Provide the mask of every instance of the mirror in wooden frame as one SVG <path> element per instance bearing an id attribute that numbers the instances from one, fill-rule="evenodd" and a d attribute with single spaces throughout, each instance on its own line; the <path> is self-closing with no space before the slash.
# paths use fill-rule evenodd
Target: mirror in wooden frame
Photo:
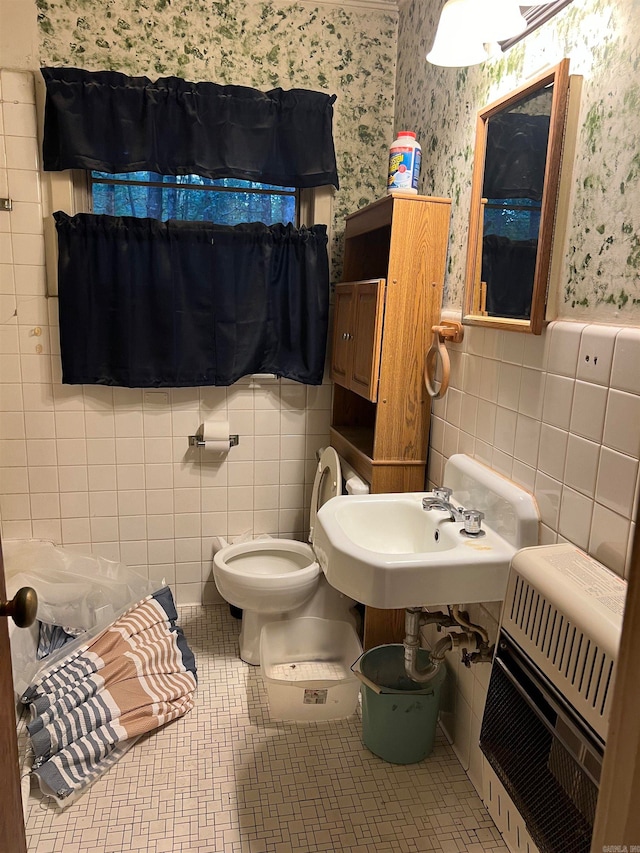
<path id="1" fill-rule="evenodd" d="M 569 60 L 565 59 L 557 65 L 480 111 L 477 120 L 465 287 L 464 323 L 537 334 L 541 333 L 544 323 L 568 99 L 569 79 Z"/>

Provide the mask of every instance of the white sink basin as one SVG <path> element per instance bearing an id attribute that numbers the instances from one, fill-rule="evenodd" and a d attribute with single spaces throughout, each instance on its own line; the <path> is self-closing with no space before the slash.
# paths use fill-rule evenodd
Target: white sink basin
<path id="1" fill-rule="evenodd" d="M 380 554 L 410 555 L 415 553 L 430 552 L 436 553 L 452 549 L 458 544 L 457 531 L 452 525 L 442 523 L 445 515 L 441 512 L 425 511 L 421 504 L 422 494 L 380 494 L 357 497 L 353 502 L 348 496 L 333 502 L 327 515 L 335 521 L 348 541 L 364 550 Z"/>
<path id="2" fill-rule="evenodd" d="M 443 485 L 453 489 L 452 504 L 485 512 L 484 534 L 476 537 L 461 534 L 462 523 L 450 521 L 449 513 L 437 509 L 423 510 L 422 499 L 430 493 L 402 493 L 336 497 L 326 503 L 318 512 L 313 541 L 314 549 L 329 583 L 344 594 L 367 605 L 382 608 L 399 608 L 456 604 L 501 600 L 504 596 L 510 561 L 515 551 L 538 543 L 538 515 L 535 501 L 529 493 L 467 456 L 459 454 L 447 461 Z"/>

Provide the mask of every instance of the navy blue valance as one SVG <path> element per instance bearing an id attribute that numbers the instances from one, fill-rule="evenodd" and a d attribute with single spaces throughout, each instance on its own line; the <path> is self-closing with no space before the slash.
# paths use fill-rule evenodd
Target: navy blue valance
<path id="1" fill-rule="evenodd" d="M 59 310 L 63 383 L 98 384 L 130 387 L 169 387 L 229 385 L 250 373 L 270 373 L 314 386 L 322 382 L 325 357 L 329 295 L 329 279 L 326 226 L 308 228 L 254 223 L 234 226 L 84 214 L 71 217 L 58 211 L 55 216 L 59 249 Z"/>
<path id="2" fill-rule="evenodd" d="M 195 84 L 173 76 L 152 81 L 145 77 L 131 77 L 118 72 L 46 67 L 41 70 L 47 89 L 43 146 L 43 169 L 53 171 L 68 169 L 96 170 L 114 174 L 146 170 L 166 175 L 194 174 L 213 179 L 229 177 L 281 186 L 305 188 L 331 184 L 339 187 L 332 129 L 334 95 L 304 89 L 260 91 L 248 87 L 201 82 Z"/>

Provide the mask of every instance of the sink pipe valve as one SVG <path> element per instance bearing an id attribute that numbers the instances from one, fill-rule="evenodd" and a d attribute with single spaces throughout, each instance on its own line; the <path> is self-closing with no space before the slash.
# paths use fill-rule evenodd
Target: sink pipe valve
<path id="1" fill-rule="evenodd" d="M 453 605 L 447 614 L 441 611 L 429 612 L 421 607 L 405 609 L 405 629 L 404 650 L 405 672 L 416 683 L 426 683 L 433 679 L 443 662 L 446 653 L 460 647 L 462 653 L 461 658 L 465 666 L 469 667 L 474 663 L 492 660 L 494 645 L 489 645 L 487 630 L 481 626 L 471 623 L 460 609 L 460 605 Z M 418 667 L 417 660 L 420 644 L 419 633 L 422 625 L 436 623 L 440 628 L 464 627 L 465 631 L 447 634 L 439 640 L 431 651 L 429 665 L 422 669 Z"/>
<path id="2" fill-rule="evenodd" d="M 471 622 L 467 619 L 466 614 L 461 612 L 460 605 L 452 605 L 451 610 L 453 618 L 463 627 L 473 632 L 475 636 L 481 638 L 475 650 L 463 649 L 462 661 L 468 669 L 473 663 L 487 662 L 491 663 L 493 659 L 493 655 L 495 648 L 495 644 L 490 644 L 488 633 L 483 626 Z"/>

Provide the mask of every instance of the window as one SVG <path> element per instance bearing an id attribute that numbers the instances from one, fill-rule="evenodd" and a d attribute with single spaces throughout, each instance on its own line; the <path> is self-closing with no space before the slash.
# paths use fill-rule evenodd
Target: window
<path id="1" fill-rule="evenodd" d="M 146 171 L 121 174 L 111 174 L 93 171 L 89 175 L 89 192 L 93 213 L 120 216 L 149 217 L 165 221 L 169 219 L 207 221 L 228 225 L 252 222 L 298 224 L 299 191 L 292 187 L 286 188 L 231 178 L 215 180 L 195 175 L 169 176 Z"/>
<path id="2" fill-rule="evenodd" d="M 197 181 L 213 185 L 213 191 L 232 207 L 236 204 L 245 205 L 243 211 L 244 219 L 219 218 L 218 224 L 236 224 L 240 222 L 261 221 L 271 224 L 292 221 L 298 227 L 303 225 L 326 224 L 329 229 L 329 245 L 331 245 L 332 203 L 334 190 L 330 185 L 298 190 L 227 179 L 214 181 L 197 177 Z M 85 171 L 75 170 L 59 172 L 45 172 L 47 206 L 49 214 L 56 210 L 63 210 L 71 215 L 82 212 L 108 213 L 106 209 L 97 209 L 92 199 L 91 187 L 99 182 Z M 58 296 L 57 270 L 58 259 L 55 223 L 51 215 L 45 215 L 44 226 L 48 296 Z M 292 212 L 283 213 L 269 222 L 257 213 L 257 206 L 269 203 L 271 212 L 278 204 L 282 212 L 288 207 Z M 120 176 L 108 175 L 107 182 L 117 186 L 118 191 L 128 193 L 130 188 L 120 178 L 130 181 L 135 172 Z M 168 182 L 179 185 L 179 189 L 186 191 L 182 181 L 187 181 L 187 177 L 158 176 L 161 184 Z M 148 192 L 150 188 L 149 182 L 145 182 L 141 192 Z M 204 192 L 201 188 L 194 192 Z M 252 199 L 250 207 L 248 197 Z M 141 213 L 142 217 L 150 213 Z"/>
<path id="3" fill-rule="evenodd" d="M 137 212 L 120 206 L 123 197 L 147 196 L 140 213 L 168 219 L 173 216 L 206 217 L 220 225 L 260 221 L 269 225 L 290 224 L 296 228 L 331 223 L 333 187 L 339 188 L 332 127 L 335 95 L 298 89 L 289 92 L 278 88 L 266 93 L 245 87 L 189 82 L 175 76 L 153 81 L 143 77 L 129 77 L 118 72 L 46 67 L 36 76 L 39 108 L 44 117 L 43 162 L 45 173 L 45 243 L 49 295 L 57 295 L 57 260 L 55 224 L 50 214 L 58 210 L 72 215 L 90 211 Z M 165 173 L 191 171 L 210 176 L 237 174 L 245 180 L 160 176 L 155 170 Z M 196 98 L 203 115 L 220 115 L 224 105 L 224 128 L 212 122 L 201 123 L 192 98 Z M 98 191 L 111 196 L 93 204 L 91 184 L 105 184 Z M 86 167 L 114 173 L 87 176 Z M 130 167 L 155 171 L 142 175 L 126 172 Z M 256 175 L 279 186 L 252 182 Z M 140 122 L 140 104 L 144 104 L 144 121 Z M 119 115 L 114 134 L 112 115 Z M 218 206 L 224 196 L 225 214 Z M 122 90 L 128 97 L 115 97 Z"/>
<path id="4" fill-rule="evenodd" d="M 527 240 L 537 240 L 540 228 L 541 202 L 533 199 L 524 198 L 490 199 L 483 203 L 484 211 L 484 235 L 492 234 L 509 238 L 514 241 Z"/>

